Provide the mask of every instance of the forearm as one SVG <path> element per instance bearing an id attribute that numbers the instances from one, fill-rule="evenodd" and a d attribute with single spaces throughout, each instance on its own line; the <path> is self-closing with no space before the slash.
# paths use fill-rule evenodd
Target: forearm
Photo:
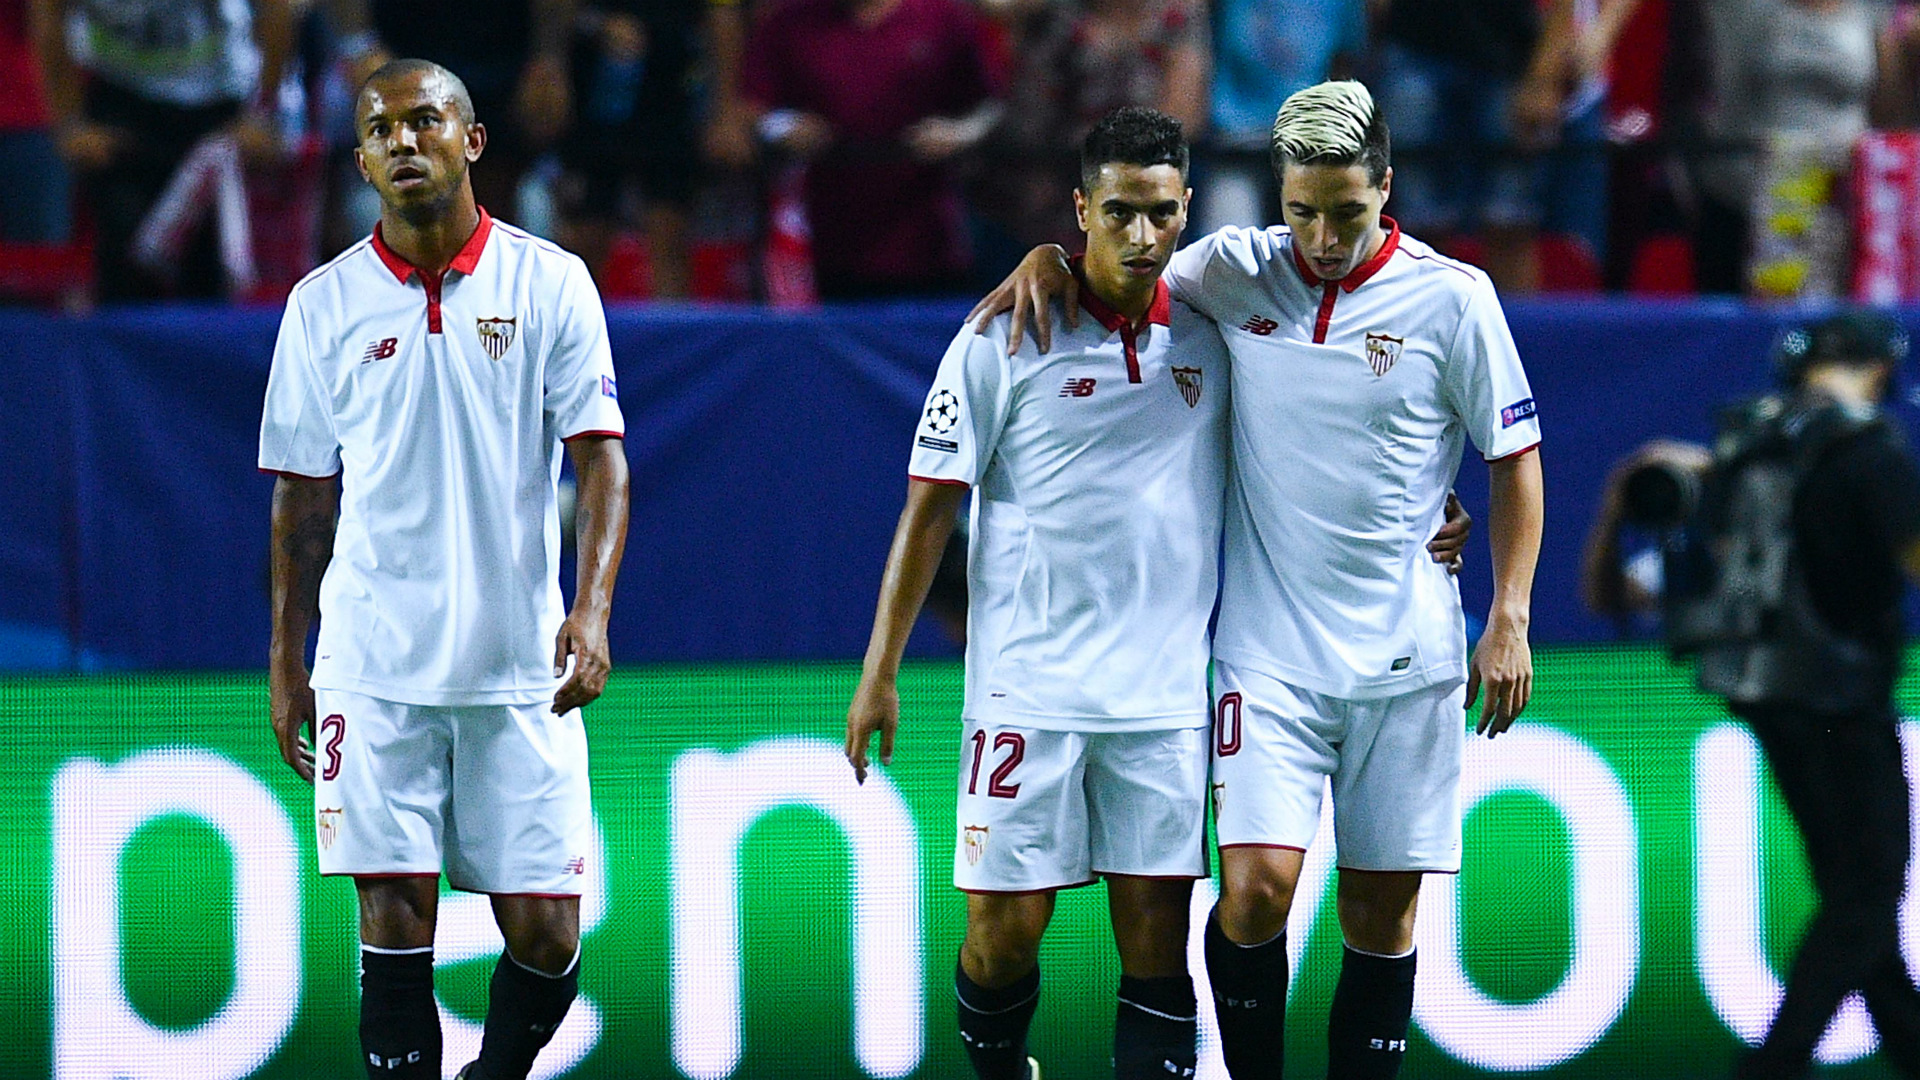
<path id="1" fill-rule="evenodd" d="M 610 437 L 588 437 L 569 444 L 577 479 L 575 519 L 576 569 L 575 612 L 588 614 L 604 623 L 609 613 L 628 526 L 630 481 L 623 440 Z"/>
<path id="2" fill-rule="evenodd" d="M 1543 482 L 1539 451 L 1535 451 L 1490 463 L 1490 543 L 1493 567 L 1494 595 L 1488 623 L 1502 622 L 1524 631 L 1530 619 L 1531 591 L 1539 554 L 1543 525 Z"/>
<path id="3" fill-rule="evenodd" d="M 65 4 L 62 0 L 31 0 L 28 14 L 29 28 L 40 64 L 45 95 L 55 126 L 73 123 L 81 118 L 82 105 L 79 74 L 67 53 L 64 36 Z"/>
<path id="4" fill-rule="evenodd" d="M 895 532 L 884 571 L 875 618 L 863 666 L 865 677 L 895 678 L 909 636 L 927 596 L 955 521 L 955 513 L 967 487 L 931 483 L 910 480 L 908 499 Z"/>
<path id="5" fill-rule="evenodd" d="M 566 67 L 570 58 L 569 51 L 576 7 L 574 0 L 530 0 L 534 55 Z"/>
<path id="6" fill-rule="evenodd" d="M 305 649 L 308 633 L 318 612 L 320 584 L 332 556 L 339 491 L 334 480 L 294 479 L 283 477 L 276 480 L 271 508 L 271 615 L 270 666 L 274 671 L 305 670 Z"/>
<path id="7" fill-rule="evenodd" d="M 289 0 L 255 0 L 253 8 L 253 36 L 262 60 L 256 104 L 269 113 L 275 112 L 280 86 L 287 70 L 294 43 L 294 19 Z"/>

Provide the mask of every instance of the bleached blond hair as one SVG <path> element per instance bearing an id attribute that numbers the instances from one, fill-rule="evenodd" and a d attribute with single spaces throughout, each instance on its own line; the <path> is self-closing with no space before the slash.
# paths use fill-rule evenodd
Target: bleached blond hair
<path id="1" fill-rule="evenodd" d="M 1356 80 L 1326 81 L 1298 91 L 1286 99 L 1276 116 L 1271 135 L 1271 157 L 1277 175 L 1287 163 L 1303 164 L 1364 165 L 1374 185 L 1381 183 L 1388 163 L 1389 144 L 1386 126 L 1366 85 Z"/>

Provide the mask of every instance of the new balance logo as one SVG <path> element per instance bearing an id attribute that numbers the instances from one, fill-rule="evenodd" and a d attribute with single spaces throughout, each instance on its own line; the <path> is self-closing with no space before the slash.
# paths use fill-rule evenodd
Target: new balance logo
<path id="1" fill-rule="evenodd" d="M 392 358 L 397 352 L 398 339 L 390 337 L 371 342 L 367 346 L 363 354 L 361 364 Z"/>
<path id="2" fill-rule="evenodd" d="M 1257 336 L 1270 336 L 1279 326 L 1279 322 L 1260 316 L 1253 316 L 1239 327 L 1239 328 Z"/>
<path id="3" fill-rule="evenodd" d="M 575 857 L 564 864 L 565 871 L 572 874 L 579 875 L 584 873 L 585 862 L 584 857 Z"/>
<path id="4" fill-rule="evenodd" d="M 1090 377 L 1085 378 L 1069 378 L 1063 387 L 1058 396 L 1080 398 L 1090 397 L 1094 391 L 1097 379 Z"/>

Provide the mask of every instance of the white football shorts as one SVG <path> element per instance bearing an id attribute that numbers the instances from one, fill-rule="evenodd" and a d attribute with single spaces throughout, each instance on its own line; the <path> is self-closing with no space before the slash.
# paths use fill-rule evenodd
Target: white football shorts
<path id="1" fill-rule="evenodd" d="M 431 706 L 397 703 L 342 691 L 316 690 L 315 771 L 315 823 L 320 872 L 327 875 L 374 876 L 444 875 L 454 888 L 477 893 L 554 896 L 579 896 L 592 835 L 587 746 L 580 709 L 554 717 L 548 703 L 464 706 Z"/>
<path id="2" fill-rule="evenodd" d="M 958 782 L 954 883 L 968 892 L 1034 892 L 1087 884 L 1101 874 L 1183 878 L 1206 877 L 1205 814 L 1208 728 L 1119 733 L 1096 733 L 1044 730 L 970 721 L 965 722 Z"/>
<path id="3" fill-rule="evenodd" d="M 1466 735 L 1463 683 L 1446 683 L 1383 699 L 1336 699 L 1304 690 L 1275 678 L 1216 660 L 1212 791 L 1219 846 L 1265 846 L 1306 850 L 1316 833 L 1326 784 L 1331 780 L 1337 866 L 1359 870 L 1458 872 L 1461 856 L 1460 778 Z"/>

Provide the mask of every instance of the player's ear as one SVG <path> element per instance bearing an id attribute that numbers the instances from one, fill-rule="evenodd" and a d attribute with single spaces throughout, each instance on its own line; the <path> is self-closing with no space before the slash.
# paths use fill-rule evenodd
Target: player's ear
<path id="1" fill-rule="evenodd" d="M 371 183 L 371 175 L 365 160 L 364 151 L 357 145 L 353 150 L 354 160 L 358 171 L 364 181 Z"/>
<path id="2" fill-rule="evenodd" d="M 1073 192 L 1076 221 L 1081 231 L 1086 232 L 1091 232 L 1091 228 L 1088 213 L 1089 209 L 1087 197 L 1084 191 L 1077 187 Z"/>
<path id="3" fill-rule="evenodd" d="M 465 142 L 464 153 L 466 160 L 470 163 L 478 161 L 482 155 L 487 141 L 487 133 L 484 125 L 478 122 L 473 122 L 469 124 Z"/>
<path id="4" fill-rule="evenodd" d="M 1383 207 L 1390 195 L 1393 173 L 1392 167 L 1388 166 L 1383 174 L 1380 186 Z"/>

